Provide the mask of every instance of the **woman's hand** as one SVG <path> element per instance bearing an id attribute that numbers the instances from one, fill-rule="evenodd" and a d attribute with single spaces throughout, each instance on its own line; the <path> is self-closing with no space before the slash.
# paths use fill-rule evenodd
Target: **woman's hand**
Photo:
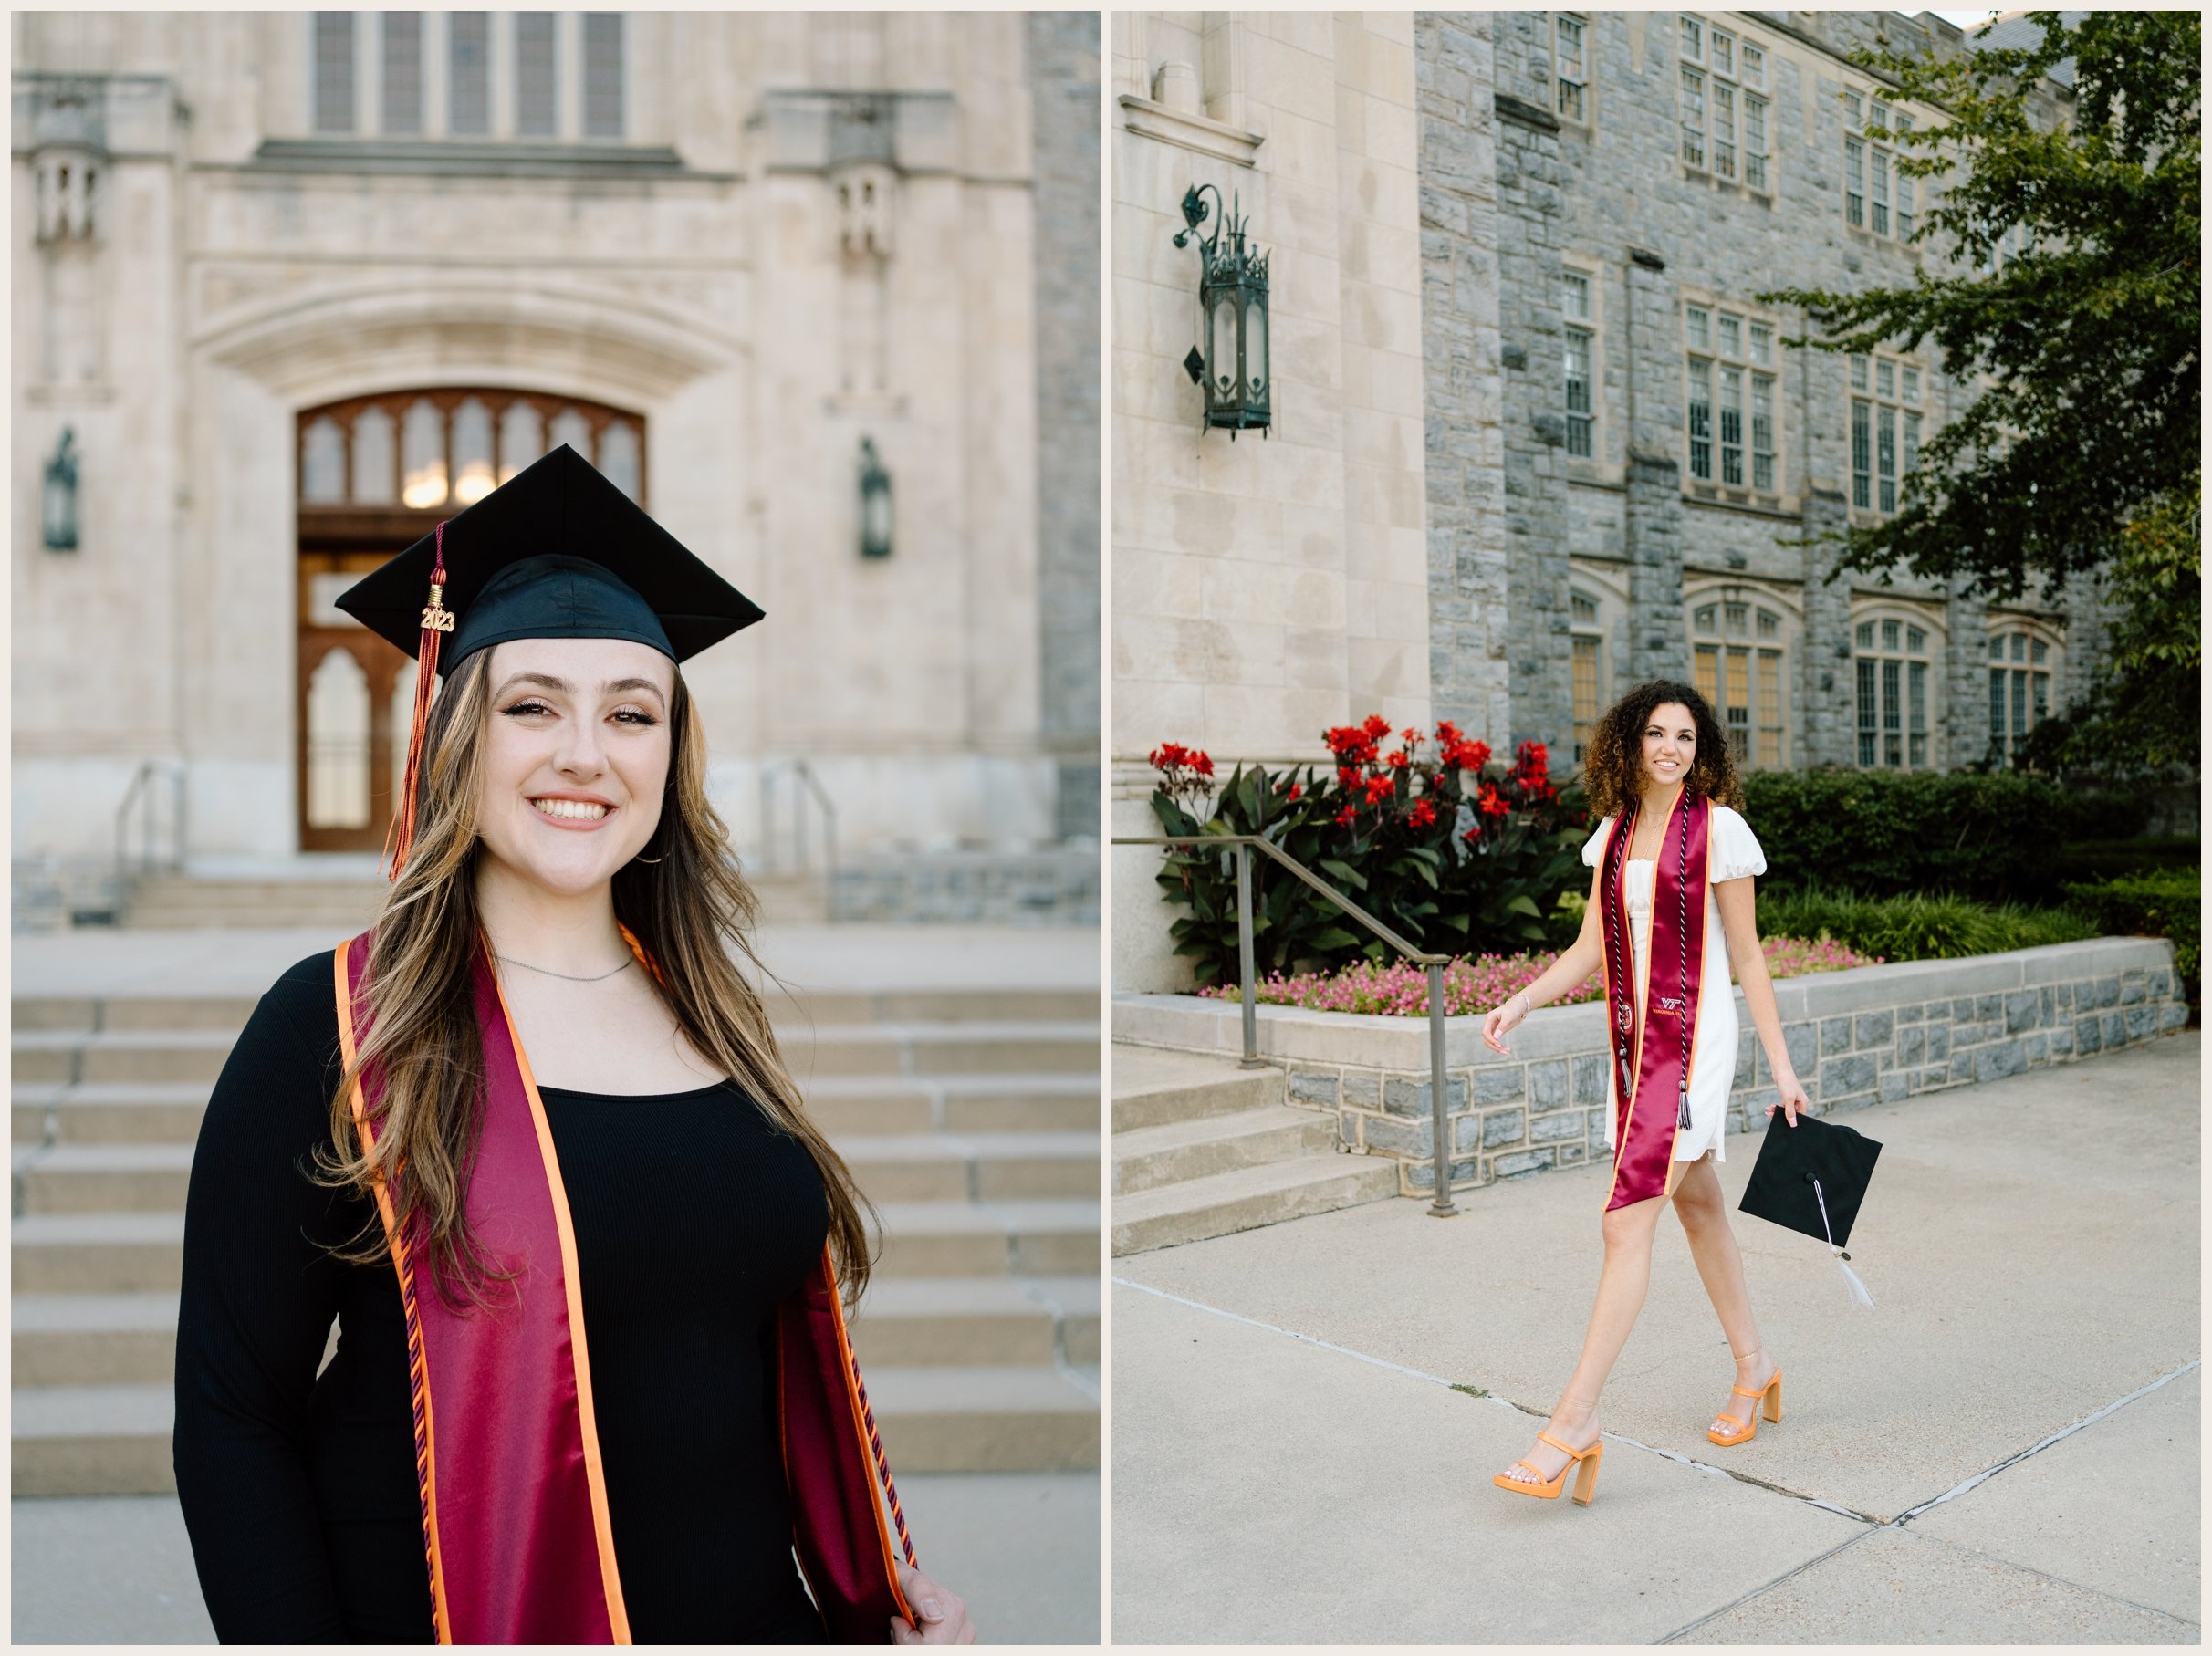
<path id="1" fill-rule="evenodd" d="M 1482 1027 L 1482 1038 L 1494 1051 L 1511 1057 L 1511 1048 L 1504 1044 L 1502 1037 L 1524 1019 L 1529 1003 L 1523 992 L 1517 992 L 1505 1002 L 1487 1014 Z"/>
<path id="2" fill-rule="evenodd" d="M 905 1644 L 965 1644 L 976 1642 L 976 1631 L 967 1616 L 964 1601 L 920 1571 L 900 1564 L 898 1569 L 901 1590 L 920 1621 L 919 1629 L 910 1627 L 903 1620 L 894 1619 L 890 1624 L 892 1642 Z"/>
<path id="3" fill-rule="evenodd" d="M 1788 1125 L 1794 1129 L 1799 1112 L 1810 1109 L 1810 1099 L 1792 1071 L 1777 1074 L 1776 1081 L 1779 1096 L 1777 1102 L 1769 1104 L 1763 1112 L 1770 1117 L 1778 1106 L 1783 1109 Z"/>

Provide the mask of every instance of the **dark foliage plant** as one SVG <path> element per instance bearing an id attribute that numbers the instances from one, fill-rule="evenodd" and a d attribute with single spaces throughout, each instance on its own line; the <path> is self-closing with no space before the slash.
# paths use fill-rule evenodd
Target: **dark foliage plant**
<path id="1" fill-rule="evenodd" d="M 1216 786 L 1207 755 L 1170 743 L 1151 755 L 1162 776 L 1151 803 L 1165 834 L 1261 836 L 1422 950 L 1454 954 L 1541 947 L 1558 894 L 1580 884 L 1581 810 L 1551 782 L 1543 745 L 1523 743 L 1510 767 L 1492 767 L 1490 749 L 1448 723 L 1395 732 L 1377 714 L 1324 734 L 1335 764 L 1278 770 L 1240 766 Z M 1255 962 L 1259 975 L 1392 959 L 1396 953 L 1324 896 L 1258 852 L 1252 860 Z M 1157 879 L 1167 900 L 1188 910 L 1170 925 L 1176 953 L 1190 958 L 1200 984 L 1234 983 L 1239 974 L 1236 867 L 1233 850 L 1171 848 Z M 1215 808 L 1204 817 L 1193 808 L 1210 797 Z"/>
<path id="2" fill-rule="evenodd" d="M 2096 882 L 2070 884 L 2065 890 L 2068 900 L 2091 918 L 2100 934 L 2143 934 L 2166 937 L 2175 945 L 2176 971 L 2191 986 L 2200 982 L 2201 951 L 2201 870 L 2193 866 L 2139 872 Z"/>
<path id="3" fill-rule="evenodd" d="M 1892 773 L 1838 769 L 1800 772 L 1760 771 L 1744 775 L 1745 817 L 1761 843 L 1769 868 L 1760 890 L 1766 890 L 1818 884 L 1874 896 L 1947 892 L 1988 901 L 2050 903 L 2060 900 L 2056 870 L 2061 847 L 2075 841 L 2123 841 L 2140 823 L 2141 799 L 2131 792 L 2090 790 L 2014 772 Z"/>

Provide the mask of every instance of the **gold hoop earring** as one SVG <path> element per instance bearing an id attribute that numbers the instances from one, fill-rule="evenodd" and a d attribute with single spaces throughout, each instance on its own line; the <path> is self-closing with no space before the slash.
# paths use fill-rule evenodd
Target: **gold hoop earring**
<path id="1" fill-rule="evenodd" d="M 666 855 L 665 853 L 660 858 L 647 858 L 641 855 L 632 859 L 637 862 L 653 865 L 658 865 L 665 860 Z"/>

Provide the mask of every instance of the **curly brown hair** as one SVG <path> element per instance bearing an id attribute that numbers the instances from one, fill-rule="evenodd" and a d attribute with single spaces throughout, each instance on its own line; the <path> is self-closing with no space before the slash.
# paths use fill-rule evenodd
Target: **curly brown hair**
<path id="1" fill-rule="evenodd" d="M 1685 781 L 1685 792 L 1740 809 L 1743 798 L 1727 737 L 1707 702 L 1694 686 L 1675 681 L 1655 680 L 1634 686 L 1604 713 L 1596 723 L 1583 762 L 1583 780 L 1592 818 L 1618 816 L 1641 795 L 1642 738 L 1653 713 L 1660 705 L 1677 703 L 1688 708 L 1696 728 L 1696 755 Z"/>

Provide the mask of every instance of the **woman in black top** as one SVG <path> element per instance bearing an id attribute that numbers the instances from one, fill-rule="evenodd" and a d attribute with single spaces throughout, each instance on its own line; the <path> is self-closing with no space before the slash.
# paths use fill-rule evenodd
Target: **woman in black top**
<path id="1" fill-rule="evenodd" d="M 824 1548 L 840 1614 L 894 1609 L 881 1636 L 901 1643 L 973 1640 L 961 1600 L 902 1563 L 881 1520 L 852 1547 L 794 1506 L 809 1424 L 777 1391 L 808 1385 L 842 1411 L 855 1466 L 863 1419 L 844 1376 L 777 1364 L 808 1284 L 859 1294 L 869 1265 L 857 1189 L 797 1098 L 757 995 L 736 969 L 754 908 L 704 792 L 705 745 L 675 663 L 759 614 L 564 446 L 349 592 L 340 606 L 421 658 L 423 691 L 395 827 L 394 888 L 370 939 L 299 963 L 263 997 L 212 1094 L 190 1180 L 177 1354 L 174 1456 L 180 1496 L 212 1620 L 224 1641 L 423 1641 L 492 1624 L 556 1630 L 475 1636 L 711 1642 L 820 1642 L 826 1625 L 794 1563 L 794 1534 Z M 485 1352 L 504 1362 L 521 1338 L 548 1383 L 518 1397 L 469 1383 Z M 528 1168 L 495 1150 L 489 1123 L 528 1096 Z M 558 1246 L 525 1240 L 530 1201 L 559 1214 Z M 585 1511 L 582 1547 L 543 1540 Z M 498 1320 L 537 1284 L 537 1319 Z M 433 711 L 429 691 L 446 637 L 447 677 Z M 318 1372 L 333 1318 L 340 1338 Z"/>
<path id="2" fill-rule="evenodd" d="M 193 1166 L 178 1347 L 177 1466 L 211 1619 L 224 1641 L 426 1641 L 433 1628 L 413 1464 L 406 1353 L 398 1286 L 389 1264 L 340 1264 L 329 1253 L 377 1225 L 373 1204 L 310 1182 L 339 1071 L 329 956 L 318 953 L 287 971 L 256 1007 L 216 1087 Z M 609 1495 L 632 1634 L 639 1642 L 802 1642 L 823 1637 L 789 1553 L 790 1520 L 769 1411 L 765 1320 L 815 1261 L 828 1230 L 821 1186 L 802 1148 L 774 1132 L 751 1101 L 727 1083 L 672 1096 L 608 1096 L 541 1087 L 574 1219 Z M 334 1317 L 343 1334 L 328 1367 L 315 1374 Z"/>

